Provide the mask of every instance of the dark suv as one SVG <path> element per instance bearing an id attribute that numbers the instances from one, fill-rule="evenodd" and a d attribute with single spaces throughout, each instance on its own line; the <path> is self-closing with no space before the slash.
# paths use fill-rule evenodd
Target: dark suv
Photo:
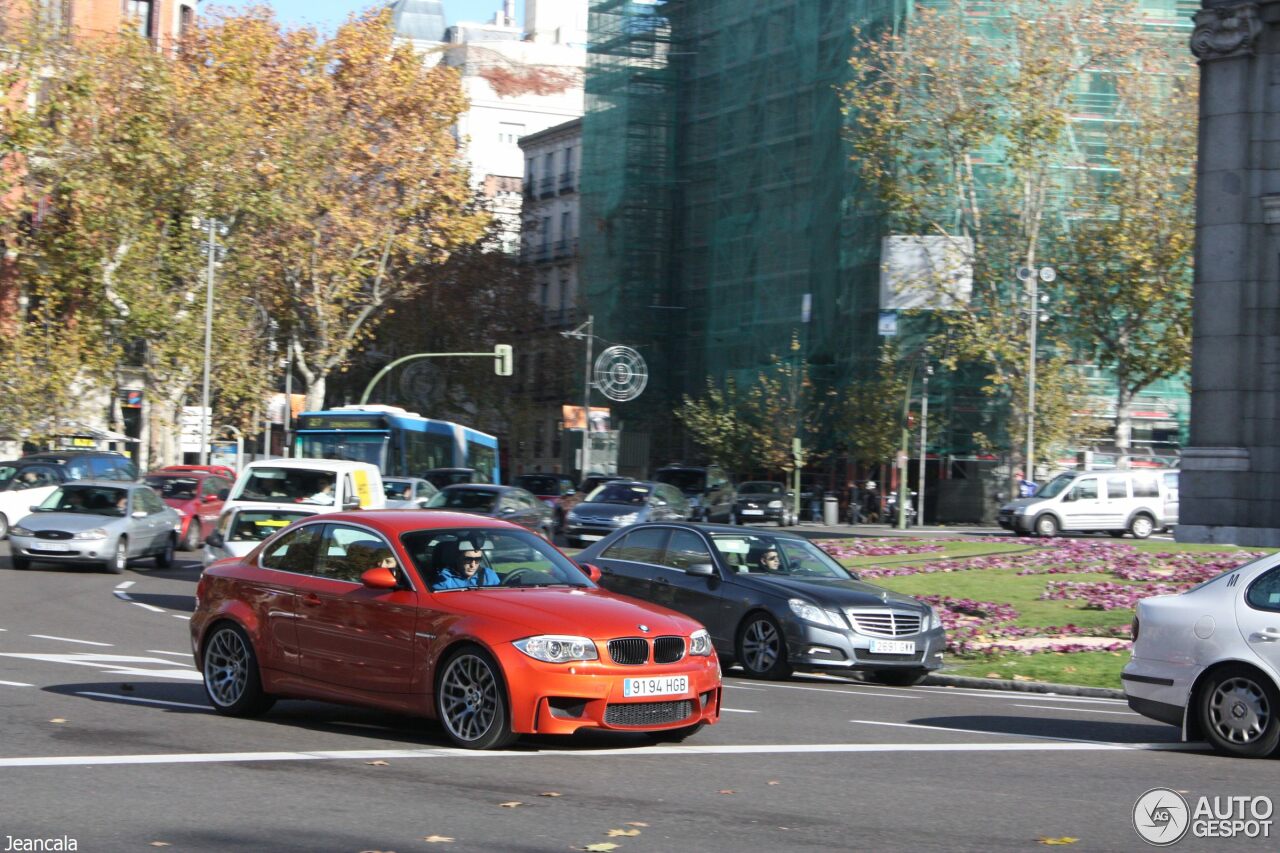
<path id="1" fill-rule="evenodd" d="M 55 471 L 60 481 L 88 479 L 102 480 L 137 481 L 138 471 L 131 461 L 120 453 L 109 451 L 49 451 L 26 455 L 12 462 L 3 463 L 15 467 L 17 476 L 21 476 L 27 468 Z"/>
<path id="2" fill-rule="evenodd" d="M 736 496 L 735 489 L 725 471 L 716 465 L 701 466 L 669 465 L 658 470 L 653 476 L 655 481 L 672 485 L 681 490 L 689 502 L 693 521 L 717 521 L 730 524 L 732 518 Z"/>

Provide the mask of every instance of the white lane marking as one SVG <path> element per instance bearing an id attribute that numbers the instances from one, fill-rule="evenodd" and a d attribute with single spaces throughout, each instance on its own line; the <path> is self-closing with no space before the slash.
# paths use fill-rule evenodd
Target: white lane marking
<path id="1" fill-rule="evenodd" d="M 754 714 L 759 712 L 754 710 L 740 709 L 727 708 L 721 707 L 721 713 L 739 713 Z"/>
<path id="2" fill-rule="evenodd" d="M 722 685 L 727 688 L 750 691 L 762 691 L 766 688 L 756 687 L 749 687 L 742 685 L 725 682 Z"/>
<path id="3" fill-rule="evenodd" d="M 136 697 L 131 697 L 117 694 L 83 691 L 75 695 L 101 698 L 146 704 L 151 704 L 209 711 L 213 710 L 211 706 L 205 705 Z"/>
<path id="4" fill-rule="evenodd" d="M 160 613 L 166 612 L 161 608 L 141 602 L 131 601 L 130 603 L 150 611 Z"/>
<path id="5" fill-rule="evenodd" d="M 185 620 L 190 620 L 192 616 L 179 614 L 174 614 L 173 617 L 174 618 Z"/>
<path id="6" fill-rule="evenodd" d="M 607 756 L 611 758 L 644 757 L 659 755 L 726 755 L 925 752 L 993 752 L 1160 751 L 1200 751 L 1208 748 L 1202 744 L 1156 743 L 1119 744 L 1096 742 L 996 743 L 796 744 L 699 746 L 689 745 L 577 750 L 570 752 L 548 751 L 483 751 L 442 748 L 285 752 L 193 753 L 24 757 L 0 758 L 0 767 L 85 766 L 339 760 L 438 758 L 570 758 Z"/>
<path id="7" fill-rule="evenodd" d="M 99 642 L 82 640 L 49 635 L 35 634 L 29 635 L 31 638 L 45 639 L 66 642 L 77 643 L 100 647 L 111 647 L 113 644 Z"/>
<path id="8" fill-rule="evenodd" d="M 160 650 L 148 649 L 147 652 L 153 654 L 159 654 L 175 656 L 189 659 L 193 656 L 191 652 L 177 652 Z"/>
<path id="9" fill-rule="evenodd" d="M 61 654 L 0 653 L 0 657 L 6 657 L 93 667 L 112 675 L 140 677 L 157 677 L 193 681 L 202 681 L 202 676 L 189 665 L 185 668 L 173 668 L 179 666 L 177 661 L 159 658 L 121 655 L 93 654 L 89 653 Z M 142 665 L 159 664 L 166 669 L 149 669 Z"/>
<path id="10" fill-rule="evenodd" d="M 858 690 L 836 690 L 818 687 L 807 687 L 798 685 L 782 684 L 772 684 L 768 689 L 784 689 L 821 692 L 830 695 L 844 695 L 867 696 L 878 698 L 913 700 L 920 698 L 915 696 L 908 696 L 892 695 L 870 691 Z"/>
<path id="11" fill-rule="evenodd" d="M 0 680 L 0 685 L 6 686 L 21 687 L 29 687 L 33 686 L 32 684 L 12 681 L 4 681 Z"/>
<path id="12" fill-rule="evenodd" d="M 132 586 L 137 582 L 131 580 L 120 583 L 114 588 L 120 590 L 127 589 Z"/>
<path id="13" fill-rule="evenodd" d="M 1083 707 L 1061 707 L 1044 705 L 1018 704 L 1014 703 L 1014 707 L 1030 708 L 1040 710 L 1053 710 L 1092 713 L 1097 714 L 1120 715 L 1138 717 L 1141 716 L 1132 711 L 1114 711 Z"/>
<path id="14" fill-rule="evenodd" d="M 118 589 L 113 590 L 113 595 L 118 598 L 124 601 L 132 601 L 131 597 L 128 593 Z"/>

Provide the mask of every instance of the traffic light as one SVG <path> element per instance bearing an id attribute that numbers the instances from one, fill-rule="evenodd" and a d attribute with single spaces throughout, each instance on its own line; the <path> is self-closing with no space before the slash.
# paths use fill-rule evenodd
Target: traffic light
<path id="1" fill-rule="evenodd" d="M 511 376 L 513 371 L 513 346 L 504 344 L 499 344 L 494 346 L 495 368 L 495 373 L 499 376 Z"/>

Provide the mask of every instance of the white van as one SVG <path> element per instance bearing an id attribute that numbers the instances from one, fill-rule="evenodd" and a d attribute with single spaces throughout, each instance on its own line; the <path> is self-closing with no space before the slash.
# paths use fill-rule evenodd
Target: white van
<path id="1" fill-rule="evenodd" d="M 1036 495 L 1006 503 L 999 511 L 999 524 L 1010 531 L 1050 537 L 1061 531 L 1104 531 L 1116 537 L 1129 533 L 1139 539 L 1147 538 L 1153 531 L 1177 525 L 1179 502 L 1177 480 L 1178 472 L 1170 470 L 1120 470 L 1114 471 L 1077 471 L 1060 474 L 1039 490 Z"/>
<path id="2" fill-rule="evenodd" d="M 385 507 L 384 489 L 379 469 L 372 464 L 354 461 L 297 459 L 277 459 L 252 462 L 242 470 L 224 503 L 224 512 L 239 506 L 303 506 L 319 513 L 355 509 L 380 509 Z"/>

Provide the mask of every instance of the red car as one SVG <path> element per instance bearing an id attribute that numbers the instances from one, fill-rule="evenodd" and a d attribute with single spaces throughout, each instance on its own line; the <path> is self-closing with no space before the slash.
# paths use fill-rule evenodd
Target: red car
<path id="1" fill-rule="evenodd" d="M 568 734 L 587 728 L 648 733 L 659 740 L 681 740 L 719 718 L 721 686 L 719 661 L 700 623 L 663 607 L 616 595 L 597 587 L 598 568 L 577 566 L 540 536 L 508 522 L 445 512 L 383 510 L 326 514 L 301 520 L 262 543 L 244 558 L 222 560 L 208 567 L 199 582 L 191 627 L 194 656 L 210 700 L 218 712 L 239 717 L 263 713 L 280 696 L 349 703 L 437 719 L 456 746 L 475 749 L 504 748 L 523 734 Z"/>
<path id="2" fill-rule="evenodd" d="M 234 473 L 222 466 L 172 466 L 151 471 L 145 476 L 145 482 L 172 508 L 182 516 L 179 549 L 190 551 L 199 548 L 207 534 L 215 529 L 223 504 L 223 495 L 233 485 Z M 229 477 L 220 472 L 230 472 Z"/>

